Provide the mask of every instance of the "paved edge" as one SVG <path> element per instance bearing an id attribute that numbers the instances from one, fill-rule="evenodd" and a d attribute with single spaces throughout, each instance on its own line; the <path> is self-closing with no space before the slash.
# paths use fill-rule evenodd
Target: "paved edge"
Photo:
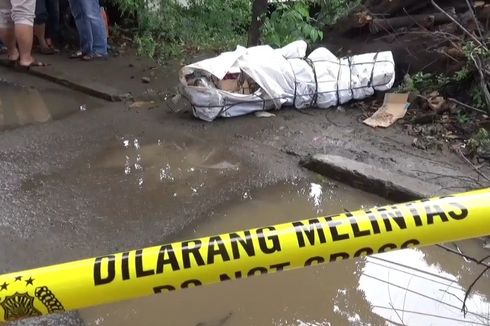
<path id="1" fill-rule="evenodd" d="M 27 73 L 34 76 L 47 80 L 60 85 L 65 86 L 73 90 L 81 92 L 91 96 L 99 98 L 107 101 L 114 102 L 119 102 L 124 100 L 129 97 L 125 94 L 113 94 L 106 92 L 71 81 L 61 77 L 55 76 L 51 74 L 44 72 L 40 70 L 33 69 L 29 69 Z M 0 60 L 0 65 L 11 68 L 9 63 L 5 60 Z"/>
<path id="2" fill-rule="evenodd" d="M 85 324 L 81 317 L 77 311 L 68 312 L 57 314 L 48 315 L 40 317 L 32 318 L 6 323 L 6 326 L 62 326 L 85 326 Z"/>
<path id="3" fill-rule="evenodd" d="M 372 193 L 393 201 L 408 201 L 431 197 L 440 194 L 440 187 L 421 181 L 417 179 L 387 171 L 364 163 L 355 161 L 341 156 L 325 154 L 316 154 L 303 159 L 300 163 L 303 167 L 356 188 Z"/>

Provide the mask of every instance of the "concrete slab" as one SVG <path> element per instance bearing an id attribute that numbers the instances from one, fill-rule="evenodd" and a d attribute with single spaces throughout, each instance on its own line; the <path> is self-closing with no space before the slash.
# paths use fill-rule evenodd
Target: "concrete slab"
<path id="1" fill-rule="evenodd" d="M 138 57 L 130 54 L 113 57 L 105 61 L 84 62 L 80 60 L 72 59 L 65 55 L 58 55 L 44 56 L 38 55 L 38 59 L 49 66 L 43 67 L 32 67 L 28 73 L 36 76 L 104 100 L 116 102 L 149 93 L 154 94 L 161 93 L 165 87 L 172 88 L 178 83 L 177 75 L 173 76 L 168 75 L 169 70 L 157 65 L 150 59 Z M 9 65 L 5 56 L 0 62 L 4 67 Z M 142 78 L 149 77 L 149 83 L 143 83 Z M 176 73 L 178 69 L 170 69 Z"/>
<path id="2" fill-rule="evenodd" d="M 440 187 L 400 174 L 396 174 L 384 169 L 377 168 L 371 165 L 353 160 L 348 158 L 336 155 L 321 154 L 317 154 L 307 158 L 302 164 L 313 171 L 371 193 L 375 193 L 379 195 L 394 201 L 406 201 L 430 197 L 440 194 Z"/>

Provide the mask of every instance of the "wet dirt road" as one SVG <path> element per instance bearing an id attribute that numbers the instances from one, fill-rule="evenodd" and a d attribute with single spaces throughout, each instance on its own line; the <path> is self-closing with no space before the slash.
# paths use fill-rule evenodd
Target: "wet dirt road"
<path id="1" fill-rule="evenodd" d="M 490 292 L 489 284 L 484 281 L 477 292 L 468 299 L 469 312 L 466 318 L 460 310 L 465 286 L 475 278 L 477 269 L 473 272 L 467 271 L 463 260 L 436 247 L 420 250 L 408 250 L 380 255 L 355 261 L 349 261 L 231 282 L 83 310 L 80 314 L 87 325 L 115 326 L 120 325 L 227 325 L 231 326 L 260 325 L 429 325 L 487 325 L 490 320 L 488 315 Z M 241 197 L 226 203 L 214 211 L 210 218 L 185 231 L 179 236 L 180 240 L 285 222 L 298 218 L 328 214 L 386 203 L 383 199 L 311 176 L 310 178 L 278 184 L 246 193 Z M 467 252 L 484 256 L 484 251 L 471 240 L 460 245 Z"/>
<path id="2" fill-rule="evenodd" d="M 194 120 L 188 114 L 174 115 L 158 110 L 142 112 L 128 110 L 125 105 L 98 101 L 36 79 L 22 77 L 22 84 L 7 72 L 0 71 L 7 82 L 0 90 L 1 107 L 4 117 L 0 140 L 0 222 L 1 272 L 8 272 L 202 235 L 218 233 L 384 203 L 383 199 L 336 184 L 299 168 L 296 159 L 275 146 L 281 139 L 273 123 L 251 117 L 209 124 Z M 464 291 L 482 270 L 435 247 L 421 251 L 409 251 L 304 270 L 221 284 L 209 287 L 85 310 L 78 314 L 16 323 L 27 325 L 370 325 L 423 325 L 427 319 L 434 325 L 458 325 L 464 317 L 459 311 Z M 487 276 L 479 282 L 468 304 L 467 325 L 488 325 L 490 283 Z M 301 130 L 287 127 L 291 143 L 309 145 Z M 475 242 L 461 244 L 462 249 L 480 258 L 485 254 Z M 28 112 L 23 120 L 11 112 Z M 432 274 L 418 272 L 412 268 L 424 269 Z M 286 114 L 283 124 L 289 123 Z"/>

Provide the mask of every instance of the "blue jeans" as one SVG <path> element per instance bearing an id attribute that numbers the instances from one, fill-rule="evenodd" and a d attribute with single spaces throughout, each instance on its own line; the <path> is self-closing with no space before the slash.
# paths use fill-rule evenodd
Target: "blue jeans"
<path id="1" fill-rule="evenodd" d="M 107 55 L 107 35 L 104 22 L 103 21 L 101 13 L 101 8 L 98 0 L 69 0 L 70 7 L 79 33 L 81 51 L 85 55 Z"/>

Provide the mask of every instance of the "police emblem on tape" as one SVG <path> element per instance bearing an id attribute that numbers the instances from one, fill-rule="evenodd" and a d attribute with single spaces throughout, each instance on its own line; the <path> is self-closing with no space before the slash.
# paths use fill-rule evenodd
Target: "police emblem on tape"
<path id="1" fill-rule="evenodd" d="M 22 276 L 17 276 L 10 284 L 6 281 L 0 284 L 0 305 L 4 311 L 4 320 L 14 320 L 22 318 L 40 316 L 46 313 L 64 312 L 63 306 L 48 287 L 44 286 L 34 286 L 35 280 L 31 277 L 23 281 Z M 13 287 L 16 292 L 11 295 L 7 295 L 3 299 L 1 295 L 3 291 L 9 291 L 9 287 Z M 46 312 L 40 311 L 44 308 Z"/>

